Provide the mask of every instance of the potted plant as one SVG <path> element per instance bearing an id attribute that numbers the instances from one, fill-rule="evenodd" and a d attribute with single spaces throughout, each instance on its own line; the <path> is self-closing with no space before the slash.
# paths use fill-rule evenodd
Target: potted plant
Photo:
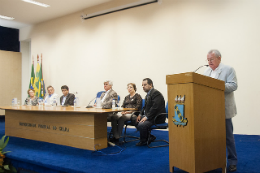
<path id="1" fill-rule="evenodd" d="M 5 141 L 6 136 L 5 135 L 1 138 L 0 143 L 0 173 L 4 172 L 5 173 L 15 173 L 17 172 L 15 168 L 9 163 L 6 163 L 4 159 L 5 158 L 5 154 L 9 152 L 12 152 L 10 151 L 3 151 L 4 149 L 7 145 L 9 141 L 9 137 L 8 136 L 6 140 Z"/>

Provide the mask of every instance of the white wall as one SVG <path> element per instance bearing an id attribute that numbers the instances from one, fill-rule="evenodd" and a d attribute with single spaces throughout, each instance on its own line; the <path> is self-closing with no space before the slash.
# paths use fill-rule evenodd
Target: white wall
<path id="1" fill-rule="evenodd" d="M 233 119 L 235 133 L 244 134 L 260 134 L 258 108 L 259 102 L 256 98 L 259 94 L 258 86 L 259 80 L 252 78 L 260 73 L 258 66 L 260 60 L 258 56 L 258 49 L 260 42 L 260 37 L 258 33 L 260 29 L 259 12 L 260 0 L 255 0 L 163 0 L 162 4 L 152 4 L 91 19 L 82 22 L 80 18 L 81 12 L 36 25 L 31 31 L 30 35 L 31 41 L 31 54 L 35 56 L 43 52 L 43 72 L 46 85 L 53 85 L 56 89 L 57 93 L 61 95 L 60 86 L 67 84 L 72 92 L 78 91 L 81 101 L 81 105 L 86 105 L 95 95 L 98 91 L 103 90 L 103 81 L 107 79 L 114 81 L 114 89 L 122 97 L 127 96 L 126 84 L 130 82 L 136 83 L 140 94 L 146 96 L 141 87 L 142 78 L 150 77 L 154 82 L 155 87 L 167 98 L 167 90 L 165 76 L 171 74 L 192 71 L 205 63 L 207 53 L 211 48 L 219 49 L 222 54 L 222 62 L 234 67 L 237 73 L 238 81 L 238 89 L 235 93 L 238 110 L 238 116 Z M 199 70 L 201 74 L 204 69 Z"/>
<path id="2" fill-rule="evenodd" d="M 22 54 L 22 75 L 21 73 L 22 79 L 22 91 L 21 100 L 21 104 L 23 104 L 25 100 L 28 96 L 27 92 L 29 84 L 30 77 L 31 73 L 31 59 L 30 52 L 31 54 L 30 45 L 30 41 L 21 41 L 20 44 L 20 51 Z"/>

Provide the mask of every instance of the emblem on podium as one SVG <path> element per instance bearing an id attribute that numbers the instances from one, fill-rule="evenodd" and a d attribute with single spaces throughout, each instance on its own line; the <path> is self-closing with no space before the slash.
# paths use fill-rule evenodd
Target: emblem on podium
<path id="1" fill-rule="evenodd" d="M 174 118 L 173 116 L 172 120 L 175 125 L 182 127 L 180 126 L 186 126 L 188 121 L 187 118 L 185 118 L 184 110 L 185 106 L 184 104 L 185 100 L 185 95 L 182 97 L 177 95 L 175 99 L 174 111 L 175 113 Z"/>

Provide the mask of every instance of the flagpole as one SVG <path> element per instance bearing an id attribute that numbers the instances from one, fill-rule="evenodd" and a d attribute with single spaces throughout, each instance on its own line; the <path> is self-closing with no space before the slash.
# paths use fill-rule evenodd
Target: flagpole
<path id="1" fill-rule="evenodd" d="M 45 93 L 44 92 L 44 88 L 45 90 L 43 79 L 42 66 L 42 53 L 41 56 L 41 76 L 42 74 L 41 79 L 41 97 L 44 98 Z"/>

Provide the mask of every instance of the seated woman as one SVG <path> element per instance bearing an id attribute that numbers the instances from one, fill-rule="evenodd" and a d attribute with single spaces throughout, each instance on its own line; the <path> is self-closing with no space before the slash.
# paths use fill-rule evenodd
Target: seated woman
<path id="1" fill-rule="evenodd" d="M 111 119 L 111 123 L 113 135 L 113 139 L 111 139 L 111 142 L 119 142 L 119 139 L 122 133 L 123 128 L 124 126 L 124 122 L 131 119 L 131 118 L 133 111 L 123 111 L 125 112 L 120 112 L 116 114 L 113 115 Z M 137 93 L 136 92 L 137 89 L 135 84 L 134 83 L 130 83 L 127 85 L 127 89 L 129 93 L 130 94 L 125 97 L 122 107 L 125 108 L 135 108 L 138 110 L 136 111 L 141 111 L 142 103 L 142 97 Z M 136 119 L 139 113 L 137 113 L 137 115 L 133 115 L 132 120 L 136 120 Z"/>
<path id="2" fill-rule="evenodd" d="M 24 105 L 29 105 L 36 106 L 38 103 L 38 99 L 39 101 L 38 97 L 35 96 L 35 90 L 31 89 L 28 89 L 27 94 L 28 92 L 29 96 L 30 97 L 26 98 Z"/>

